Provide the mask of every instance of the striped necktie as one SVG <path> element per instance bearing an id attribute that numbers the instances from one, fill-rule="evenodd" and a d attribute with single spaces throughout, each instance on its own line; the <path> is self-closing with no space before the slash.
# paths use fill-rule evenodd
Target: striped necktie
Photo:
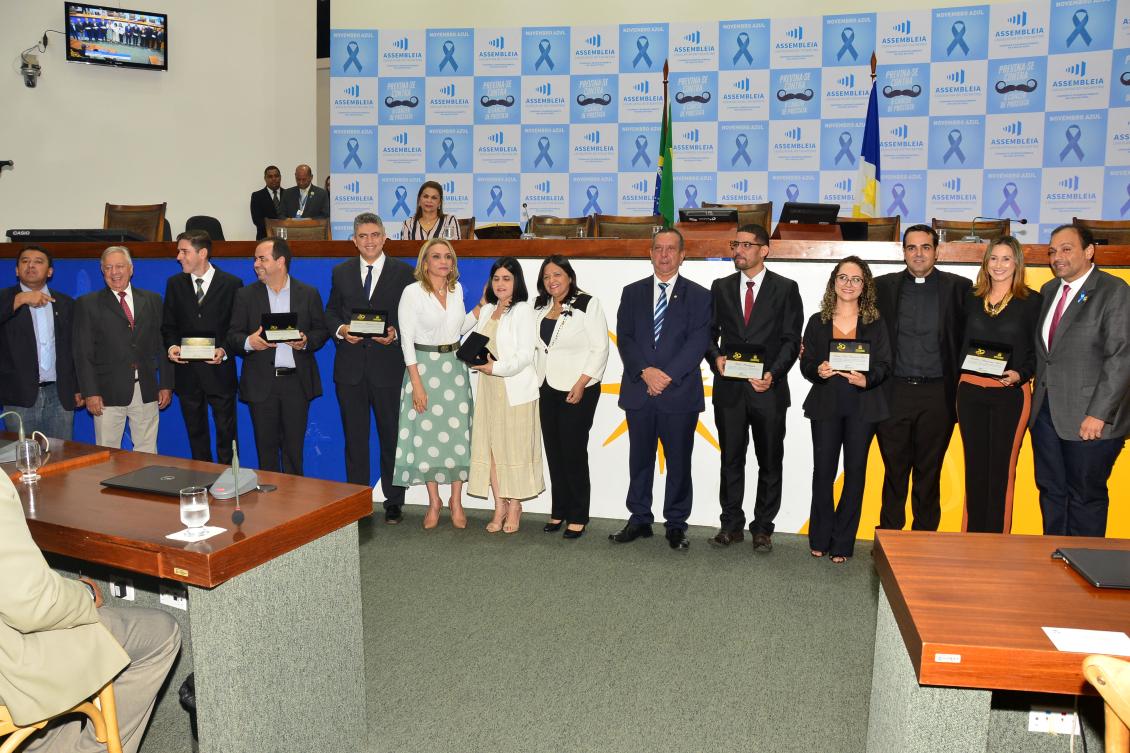
<path id="1" fill-rule="evenodd" d="M 669 283 L 661 282 L 659 284 L 660 292 L 655 306 L 653 319 L 654 339 L 655 344 L 657 344 L 662 330 L 666 311 L 668 303 L 666 292 Z"/>
<path id="2" fill-rule="evenodd" d="M 195 278 L 196 292 L 196 302 L 201 306 L 205 294 L 203 288 L 203 278 L 198 277 Z"/>

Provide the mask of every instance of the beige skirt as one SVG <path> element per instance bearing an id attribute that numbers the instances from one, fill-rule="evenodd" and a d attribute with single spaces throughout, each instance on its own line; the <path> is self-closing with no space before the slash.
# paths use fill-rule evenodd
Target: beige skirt
<path id="1" fill-rule="evenodd" d="M 497 497 L 522 500 L 536 497 L 544 490 L 541 430 L 538 400 L 512 407 L 508 402 L 503 378 L 479 373 L 472 426 L 470 470 L 468 492 L 471 496 L 488 497 L 492 460 L 497 473 L 498 487 L 495 491 Z"/>

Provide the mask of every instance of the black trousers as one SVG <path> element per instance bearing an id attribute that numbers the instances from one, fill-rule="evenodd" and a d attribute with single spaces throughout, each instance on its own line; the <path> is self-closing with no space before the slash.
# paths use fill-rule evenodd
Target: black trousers
<path id="1" fill-rule="evenodd" d="M 1049 402 L 1045 397 L 1032 428 L 1035 478 L 1038 488 L 1045 535 L 1091 536 L 1104 537 L 1106 532 L 1109 503 L 1108 479 L 1124 444 L 1124 438 L 1082 441 L 1062 440 L 1053 425 Z"/>
<path id="2" fill-rule="evenodd" d="M 629 483 L 626 504 L 630 514 L 629 525 L 650 525 L 655 520 L 652 511 L 654 471 L 659 440 L 663 442 L 667 474 L 664 499 L 665 526 L 667 530 L 685 530 L 693 502 L 693 489 L 691 477 L 691 462 L 695 429 L 699 419 L 699 413 L 662 413 L 649 406 L 642 409 L 625 410 L 629 439 Z"/>
<path id="3" fill-rule="evenodd" d="M 211 435 L 208 420 L 208 407 L 211 406 L 213 419 L 215 423 L 216 445 L 216 462 L 226 465 L 232 463 L 232 442 L 237 438 L 236 409 L 236 395 L 234 390 L 228 394 L 210 394 L 198 385 L 196 388 L 183 394 L 177 394 L 188 435 L 192 459 L 212 462 Z"/>
<path id="4" fill-rule="evenodd" d="M 303 475 L 303 460 L 304 438 L 308 420 L 309 404 L 297 375 L 271 376 L 268 393 L 263 400 L 249 403 L 260 469 L 298 475 Z"/>
<path id="5" fill-rule="evenodd" d="M 809 527 L 809 543 L 811 549 L 827 553 L 833 556 L 852 556 L 861 516 L 869 449 L 875 433 L 876 423 L 863 421 L 857 416 L 840 416 L 835 418 L 811 420 L 813 456 L 812 496 Z M 844 482 L 838 505 L 834 503 L 833 488 L 838 469 L 841 447 L 844 459 Z"/>
<path id="6" fill-rule="evenodd" d="M 936 531 L 940 522 L 940 474 L 954 426 L 951 409 L 947 404 L 944 384 L 940 381 L 921 384 L 906 383 L 895 377 L 890 417 L 879 424 L 877 434 L 885 471 L 879 525 L 880 529 L 902 529 L 905 525 L 905 509 L 907 492 L 913 470 L 913 488 L 911 493 L 912 529 Z"/>
<path id="7" fill-rule="evenodd" d="M 402 506 L 404 502 L 405 487 L 393 485 L 393 471 L 399 418 L 400 386 L 375 386 L 363 378 L 357 385 L 336 383 L 336 392 L 340 408 L 345 440 L 345 458 L 346 480 L 350 483 L 372 486 L 370 456 L 370 412 L 375 418 L 377 432 L 380 476 L 385 508 Z"/>
<path id="8" fill-rule="evenodd" d="M 1022 443 L 1030 409 L 1030 388 L 1027 384 L 1017 387 L 990 387 L 980 386 L 963 378 L 957 389 L 958 424 L 963 443 L 965 470 L 965 530 L 971 532 L 1007 533 L 1011 530 L 1013 494 L 1017 454 Z"/>
<path id="9" fill-rule="evenodd" d="M 587 525 L 589 518 L 591 488 L 587 446 L 596 408 L 600 395 L 600 384 L 596 383 L 585 388 L 578 404 L 565 403 L 567 392 L 554 389 L 547 384 L 541 385 L 539 407 L 542 431 L 551 485 L 551 519 Z"/>
<path id="10" fill-rule="evenodd" d="M 774 520 L 781 506 L 783 474 L 783 463 L 787 408 L 777 394 L 757 393 L 743 388 L 738 399 L 729 404 L 714 403 L 714 413 L 721 451 L 719 498 L 721 507 L 720 522 L 722 531 L 738 532 L 745 527 L 746 519 L 743 508 L 745 487 L 745 471 L 748 447 L 751 435 L 758 467 L 758 478 L 753 520 L 749 527 L 751 532 L 773 534 Z"/>

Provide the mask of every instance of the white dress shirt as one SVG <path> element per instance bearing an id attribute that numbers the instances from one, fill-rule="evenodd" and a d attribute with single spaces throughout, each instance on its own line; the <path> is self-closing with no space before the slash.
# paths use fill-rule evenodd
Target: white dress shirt
<path id="1" fill-rule="evenodd" d="M 462 335 L 475 326 L 476 320 L 471 313 L 465 312 L 462 286 L 456 282 L 455 290 L 447 293 L 447 307 L 442 306 L 435 294 L 427 292 L 419 281 L 404 289 L 398 309 L 399 336 L 406 366 L 417 364 L 415 345 L 441 345 L 458 343 Z"/>
<path id="2" fill-rule="evenodd" d="M 674 288 L 680 274 L 677 273 L 664 283 L 667 286 L 665 292 L 668 305 L 670 304 Z M 659 300 L 660 290 L 660 281 L 657 276 L 653 275 L 653 304 L 652 306 L 653 312 Z"/>
<path id="3" fill-rule="evenodd" d="M 56 367 L 56 354 L 53 305 L 48 301 L 45 305 L 38 307 L 28 306 L 32 319 L 34 333 L 36 339 L 39 375 L 39 382 L 52 382 L 57 380 Z M 33 291 L 21 282 L 19 287 L 23 293 Z M 41 290 L 44 295 L 50 296 L 49 288 L 45 285 Z"/>
<path id="4" fill-rule="evenodd" d="M 753 298 L 754 306 L 762 288 L 762 286 L 768 269 L 763 265 L 760 272 L 751 278 L 743 271 L 739 276 L 739 310 L 744 314 L 745 297 L 747 286 L 747 282 L 752 281 L 755 283 L 753 289 Z"/>

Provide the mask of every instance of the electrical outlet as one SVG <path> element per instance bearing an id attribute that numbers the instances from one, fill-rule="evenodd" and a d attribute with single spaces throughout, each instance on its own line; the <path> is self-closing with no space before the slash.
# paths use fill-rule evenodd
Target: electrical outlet
<path id="1" fill-rule="evenodd" d="M 176 584 L 166 583 L 161 583 L 159 591 L 159 600 L 161 604 L 187 612 L 187 593 L 185 588 Z"/>
<path id="2" fill-rule="evenodd" d="M 118 578 L 110 581 L 110 591 L 113 598 L 129 601 L 135 601 L 135 591 L 132 580 L 127 578 Z"/>
<path id="3" fill-rule="evenodd" d="M 1063 707 L 1037 708 L 1033 707 L 1030 711 L 1028 728 L 1029 732 L 1048 734 L 1065 735 L 1080 734 L 1078 719 L 1072 709 Z"/>

